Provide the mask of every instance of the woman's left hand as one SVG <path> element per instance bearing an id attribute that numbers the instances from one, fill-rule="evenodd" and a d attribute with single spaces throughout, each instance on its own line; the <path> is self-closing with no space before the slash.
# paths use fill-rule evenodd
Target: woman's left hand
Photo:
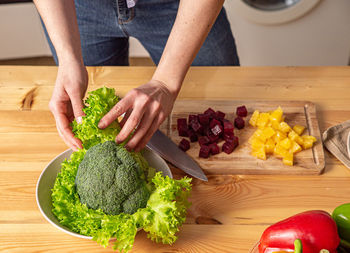
<path id="1" fill-rule="evenodd" d="M 171 112 L 175 100 L 177 96 L 177 92 L 171 92 L 167 86 L 162 82 L 153 79 L 145 84 L 128 92 L 125 97 L 118 102 L 100 121 L 98 125 L 99 128 L 104 129 L 115 120 L 124 113 L 126 113 L 121 122 L 122 129 L 116 138 L 116 142 L 120 143 L 126 140 L 135 128 L 135 131 L 133 135 L 127 143 L 125 147 L 129 150 L 139 151 L 144 147 L 161 124 Z"/>

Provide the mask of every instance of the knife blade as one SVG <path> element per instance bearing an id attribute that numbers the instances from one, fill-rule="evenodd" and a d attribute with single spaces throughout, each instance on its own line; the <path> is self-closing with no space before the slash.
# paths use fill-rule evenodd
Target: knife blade
<path id="1" fill-rule="evenodd" d="M 208 181 L 207 177 L 197 163 L 189 156 L 183 151 L 179 149 L 177 145 L 169 138 L 159 130 L 157 130 L 149 141 L 146 146 L 148 147 L 160 155 L 164 159 L 171 163 L 188 174 L 199 179 L 204 181 Z"/>

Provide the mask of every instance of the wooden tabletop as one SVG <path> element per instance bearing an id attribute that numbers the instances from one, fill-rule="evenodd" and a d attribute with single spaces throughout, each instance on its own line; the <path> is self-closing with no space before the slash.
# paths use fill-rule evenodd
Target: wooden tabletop
<path id="1" fill-rule="evenodd" d="M 53 88 L 57 71 L 57 67 L 44 67 L 2 66 L 0 70 L 0 252 L 111 252 L 111 247 L 104 249 L 92 241 L 76 238 L 59 231 L 45 220 L 38 209 L 35 199 L 35 186 L 41 172 L 48 162 L 67 148 L 57 133 L 53 117 L 48 109 L 48 104 Z M 143 231 L 138 233 L 132 252 L 247 252 L 256 243 L 264 229 L 269 225 L 298 212 L 313 209 L 322 209 L 330 212 L 338 205 L 350 201 L 350 171 L 326 151 L 326 168 L 322 175 L 314 176 L 210 175 L 209 182 L 193 181 L 192 203 L 186 224 L 181 228 L 178 241 L 172 246 L 152 243 Z M 190 69 L 178 99 L 289 100 L 308 100 L 315 103 L 321 131 L 333 125 L 350 119 L 350 67 L 199 67 Z M 154 72 L 154 67 L 89 67 L 90 90 L 105 85 L 116 88 L 118 94 L 123 95 L 130 89 L 148 81 Z"/>

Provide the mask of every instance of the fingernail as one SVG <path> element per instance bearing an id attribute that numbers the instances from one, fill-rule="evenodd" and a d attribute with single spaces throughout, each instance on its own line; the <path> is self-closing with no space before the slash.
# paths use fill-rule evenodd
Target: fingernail
<path id="1" fill-rule="evenodd" d="M 79 124 L 83 123 L 82 122 L 82 117 L 80 116 L 76 118 L 76 122 Z"/>
<path id="2" fill-rule="evenodd" d="M 102 121 L 101 120 L 98 124 L 99 129 L 100 128 L 104 128 L 105 126 L 104 122 Z"/>

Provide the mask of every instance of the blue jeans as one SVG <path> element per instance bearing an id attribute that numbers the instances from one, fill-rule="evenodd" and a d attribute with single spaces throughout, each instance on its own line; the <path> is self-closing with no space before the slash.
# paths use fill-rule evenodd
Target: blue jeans
<path id="1" fill-rule="evenodd" d="M 128 55 L 129 47 L 129 43 L 128 39 L 130 36 L 138 39 L 148 52 L 156 65 L 158 64 L 175 20 L 179 4 L 179 0 L 139 0 L 134 8 L 128 9 L 125 0 L 75 0 L 79 30 L 81 39 L 81 44 L 84 63 L 87 66 L 118 66 L 129 65 Z M 239 66 L 239 61 L 234 38 L 224 8 L 223 8 L 204 43 L 192 64 L 194 66 Z M 45 28 L 45 32 L 52 52 L 57 64 L 57 57 L 53 46 L 49 38 Z"/>

